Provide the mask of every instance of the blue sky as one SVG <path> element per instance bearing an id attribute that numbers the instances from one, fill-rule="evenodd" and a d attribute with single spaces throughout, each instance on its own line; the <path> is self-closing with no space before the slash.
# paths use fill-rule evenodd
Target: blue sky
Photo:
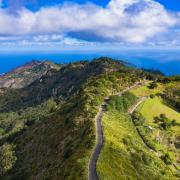
<path id="1" fill-rule="evenodd" d="M 49 49 L 76 48 L 90 47 L 91 49 L 99 47 L 106 48 L 120 47 L 135 48 L 139 47 L 156 48 L 164 48 L 171 49 L 180 47 L 180 4 L 179 0 L 97 0 L 88 1 L 84 0 L 0 0 L 0 50 L 37 49 L 45 50 Z"/>
<path id="2" fill-rule="evenodd" d="M 157 2 L 158 2 L 165 6 L 165 8 L 166 8 L 173 11 L 180 11 L 180 1 L 178 0 L 157 0 Z"/>
<path id="3" fill-rule="evenodd" d="M 36 9 L 36 10 L 41 7 L 46 6 L 57 5 L 55 4 L 63 3 L 69 1 L 82 4 L 88 2 L 85 0 L 24 0 L 20 0 L 19 3 L 19 5 L 25 5 L 29 8 L 33 10 Z M 155 0 L 165 6 L 168 9 L 174 11 L 180 11 L 180 4 L 179 0 Z M 93 2 L 94 3 L 102 6 L 106 6 L 109 2 L 111 0 L 89 0 L 89 2 Z M 7 7 L 9 4 L 13 4 L 14 1 L 14 5 L 17 5 L 17 1 L 11 0 L 7 0 L 5 1 L 4 2 L 4 7 Z"/>

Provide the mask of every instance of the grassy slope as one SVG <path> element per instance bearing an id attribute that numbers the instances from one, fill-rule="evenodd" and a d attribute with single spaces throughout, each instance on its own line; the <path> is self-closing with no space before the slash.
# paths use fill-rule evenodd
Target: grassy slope
<path id="1" fill-rule="evenodd" d="M 162 99 L 160 97 L 156 97 L 152 99 L 150 98 L 148 98 L 143 104 L 139 106 L 139 109 L 143 116 L 150 122 L 152 122 L 154 118 L 154 117 L 158 116 L 163 113 L 165 113 L 169 119 L 175 119 L 179 124 L 180 122 L 180 113 L 177 112 L 163 103 Z"/>
<path id="2" fill-rule="evenodd" d="M 168 118 L 173 120 L 174 118 L 176 121 L 176 122 L 180 123 L 180 113 L 179 113 L 164 103 L 162 99 L 161 98 L 156 96 L 156 97 L 152 99 L 150 98 L 147 99 L 144 103 L 140 105 L 138 109 L 146 119 L 147 123 L 148 123 L 151 125 L 155 125 L 153 122 L 154 117 L 158 116 L 161 114 L 166 114 L 166 115 Z M 147 85 L 136 88 L 131 90 L 130 92 L 131 92 L 137 96 L 148 96 L 151 94 L 153 94 L 162 93 L 164 89 L 165 89 L 165 85 L 159 84 L 158 83 L 158 88 L 154 89 L 149 89 L 147 83 Z M 175 126 L 177 127 L 173 127 L 173 130 L 177 133 L 175 134 L 180 134 L 179 127 Z M 170 83 L 166 85 L 166 86 L 168 86 L 172 83 Z"/>
<path id="3" fill-rule="evenodd" d="M 158 84 L 158 88 L 154 89 L 149 89 L 148 87 L 149 83 L 146 84 L 146 85 L 136 88 L 135 88 L 129 91 L 131 92 L 137 96 L 149 96 L 151 94 L 155 94 L 160 93 L 164 90 L 164 86 L 160 84 Z"/>
<path id="4" fill-rule="evenodd" d="M 143 116 L 146 120 L 145 123 L 155 128 L 153 129 L 152 133 L 148 136 L 153 140 L 157 139 L 155 138 L 159 136 L 160 136 L 160 143 L 157 143 L 157 149 L 161 151 L 167 152 L 171 152 L 175 158 L 176 160 L 176 166 L 180 168 L 178 161 L 180 155 L 178 155 L 180 151 L 173 146 L 170 142 L 172 141 L 172 142 L 176 141 L 176 138 L 180 136 L 180 129 L 178 125 L 174 126 L 172 126 L 170 130 L 166 131 L 159 129 L 158 125 L 154 121 L 154 117 L 158 116 L 158 118 L 160 114 L 166 114 L 167 118 L 171 120 L 176 120 L 176 122 L 180 123 L 180 113 L 179 113 L 173 109 L 163 102 L 162 98 L 158 97 L 160 96 L 155 96 L 153 99 L 149 98 L 143 103 L 139 106 L 138 110 Z M 172 84 L 173 83 L 169 83 L 164 85 L 165 86 L 159 85 L 157 89 L 151 90 L 145 87 L 138 88 L 131 91 L 132 92 L 136 95 L 137 95 L 141 96 L 142 94 L 148 96 L 146 95 L 153 94 L 158 91 L 159 91 L 160 94 L 165 88 L 166 87 Z"/>
<path id="5" fill-rule="evenodd" d="M 161 144 L 164 145 L 162 149 L 165 151 L 171 151 L 174 155 L 175 158 L 177 156 L 176 160 L 177 159 L 179 159 L 180 155 L 180 151 L 171 146 L 168 139 L 172 139 L 172 141 L 174 141 L 176 137 L 180 136 L 180 127 L 176 125 L 177 126 L 172 126 L 170 130 L 169 131 L 165 131 L 159 130 L 159 129 L 156 123 L 154 123 L 154 117 L 158 116 L 163 113 L 166 114 L 167 118 L 176 120 L 176 122 L 180 123 L 180 113 L 179 113 L 166 105 L 163 103 L 161 98 L 157 97 L 156 97 L 152 99 L 148 98 L 141 106 L 140 104 L 139 110 L 143 116 L 144 118 L 145 116 L 146 122 L 147 124 L 152 126 L 155 127 L 155 128 L 152 134 L 152 135 L 155 140 L 155 137 L 159 134 L 161 138 Z M 177 165 L 180 168 L 179 162 Z"/>
<path id="6" fill-rule="evenodd" d="M 113 180 L 122 179 L 133 179 L 131 180 L 140 179 L 173 179 L 170 172 L 165 165 L 159 158 L 152 154 L 152 153 L 145 145 L 138 134 L 129 116 L 125 114 L 120 113 L 116 111 L 109 111 L 104 114 L 103 120 L 103 126 L 104 130 L 105 142 L 104 147 L 99 159 L 97 167 L 98 172 L 100 179 Z"/>

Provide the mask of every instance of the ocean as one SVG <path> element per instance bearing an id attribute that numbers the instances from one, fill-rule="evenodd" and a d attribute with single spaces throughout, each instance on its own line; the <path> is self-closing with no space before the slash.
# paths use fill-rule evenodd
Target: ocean
<path id="1" fill-rule="evenodd" d="M 174 50 L 146 50 L 148 51 L 142 50 L 126 50 L 116 51 L 118 50 L 110 51 L 94 51 L 90 50 L 92 51 L 82 51 L 84 52 L 76 51 L 53 52 L 0 52 L 0 74 L 5 73 L 29 61 L 34 60 L 49 60 L 58 63 L 66 63 L 83 60 L 91 60 L 94 58 L 105 56 L 117 59 L 126 61 L 137 67 L 141 68 L 152 69 L 157 69 L 161 71 L 166 75 L 175 75 L 180 74 L 180 51 Z"/>

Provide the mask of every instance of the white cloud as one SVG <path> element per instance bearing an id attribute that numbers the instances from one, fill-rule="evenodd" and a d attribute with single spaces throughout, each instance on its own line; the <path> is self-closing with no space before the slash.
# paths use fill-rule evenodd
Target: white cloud
<path id="1" fill-rule="evenodd" d="M 11 41 L 18 40 L 22 39 L 22 37 L 18 36 L 0 36 L 0 41 Z"/>
<path id="2" fill-rule="evenodd" d="M 35 12 L 25 9 L 20 10 L 17 15 L 9 14 L 7 10 L 0 8 L 0 34 L 15 35 L 30 35 L 34 34 L 38 35 L 32 39 L 37 42 L 50 40 L 57 41 L 62 41 L 63 37 L 62 35 L 70 33 L 89 34 L 97 38 L 120 42 L 142 43 L 153 37 L 166 31 L 177 23 L 177 19 L 175 15 L 171 14 L 160 4 L 152 0 L 111 0 L 109 4 L 105 8 L 89 3 L 82 5 L 71 3 L 67 3 L 52 7 L 41 8 L 39 11 Z M 41 34 L 53 34 L 55 33 L 59 34 L 53 36 Z"/>
<path id="3" fill-rule="evenodd" d="M 50 47 L 57 46 L 55 47 L 62 45 L 74 46 L 89 45 L 87 46 L 94 44 L 91 42 L 86 41 L 75 39 L 77 38 L 72 38 L 57 34 L 54 34 L 50 35 L 43 35 L 25 36 L 8 36 L 6 37 L 0 36 L 0 47 L 3 46 L 19 47 L 26 46 L 34 47 L 37 46 Z"/>
<path id="4" fill-rule="evenodd" d="M 35 42 L 44 42 L 49 41 L 49 36 L 47 35 L 37 35 L 39 36 L 34 36 L 33 39 Z"/>

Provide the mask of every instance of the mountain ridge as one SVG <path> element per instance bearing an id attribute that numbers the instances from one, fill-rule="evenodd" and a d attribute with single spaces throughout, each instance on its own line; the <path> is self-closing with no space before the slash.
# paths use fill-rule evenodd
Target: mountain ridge
<path id="1" fill-rule="evenodd" d="M 0 97 L 0 147 L 8 149 L 10 157 L 0 151 L 0 158 L 2 153 L 4 158 L 12 166 L 7 168 L 1 165 L 3 172 L 0 176 L 2 180 L 13 179 L 63 179 L 83 180 L 88 179 L 88 165 L 96 139 L 96 135 L 95 118 L 98 112 L 100 106 L 103 102 L 105 97 L 116 94 L 144 79 L 158 81 L 164 78 L 145 71 L 128 66 L 121 62 L 108 58 L 103 57 L 89 62 L 83 61 L 61 65 L 60 70 L 50 70 L 43 76 L 24 88 L 16 89 L 10 88 L 4 89 L 4 93 Z M 123 105 L 125 108 L 129 102 L 124 98 L 122 103 L 128 103 Z M 159 168 L 158 173 L 162 170 Z"/>

